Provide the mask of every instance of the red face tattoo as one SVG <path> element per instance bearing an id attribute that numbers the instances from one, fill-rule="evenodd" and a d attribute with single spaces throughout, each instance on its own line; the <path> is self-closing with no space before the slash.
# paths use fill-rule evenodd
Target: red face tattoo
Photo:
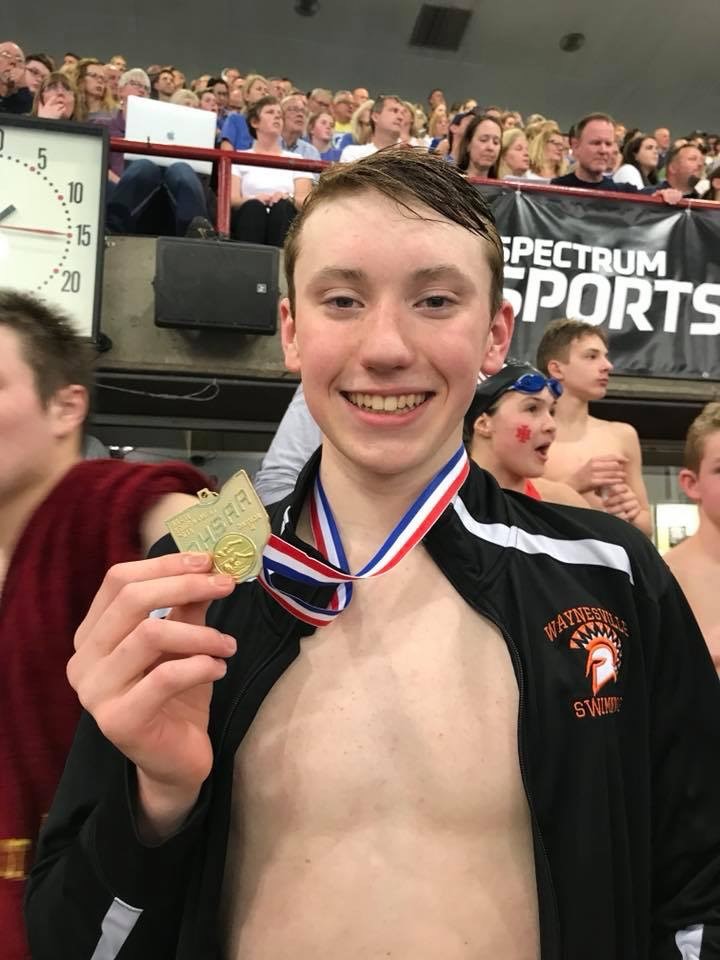
<path id="1" fill-rule="evenodd" d="M 522 424 L 516 428 L 516 439 L 521 443 L 527 443 L 531 437 L 531 429 L 526 425 Z"/>

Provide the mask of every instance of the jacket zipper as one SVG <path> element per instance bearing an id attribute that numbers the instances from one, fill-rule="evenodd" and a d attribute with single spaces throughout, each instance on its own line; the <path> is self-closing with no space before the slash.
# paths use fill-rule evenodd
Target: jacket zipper
<path id="1" fill-rule="evenodd" d="M 258 677 L 278 656 L 284 647 L 287 637 L 283 637 L 281 641 L 274 647 L 270 655 L 264 659 L 261 663 L 250 675 L 232 701 L 218 742 L 217 756 L 218 760 L 222 754 L 226 739 L 235 713 L 242 699 Z"/>
<path id="2" fill-rule="evenodd" d="M 505 629 L 498 621 L 496 616 L 471 601 L 467 601 L 477 612 L 494 624 L 503 637 L 511 657 L 519 685 L 519 704 L 517 730 L 519 753 L 519 766 L 534 832 L 542 857 L 542 871 L 548 887 L 551 905 L 556 957 L 560 958 L 562 954 L 559 915 L 556 893 L 552 877 L 549 858 L 540 829 L 527 774 L 525 751 L 524 717 L 526 706 L 525 689 L 526 685 L 524 669 L 517 647 Z M 541 960 L 551 960 L 544 956 Z M 466 596 L 461 591 L 460 596 Z"/>

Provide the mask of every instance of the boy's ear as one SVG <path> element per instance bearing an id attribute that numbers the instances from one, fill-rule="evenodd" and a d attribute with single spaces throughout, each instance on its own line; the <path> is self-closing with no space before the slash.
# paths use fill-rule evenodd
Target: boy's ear
<path id="1" fill-rule="evenodd" d="M 682 468 L 678 475 L 678 481 L 680 486 L 687 497 L 697 503 L 700 501 L 700 495 L 698 489 L 698 478 L 695 472 L 687 468 Z"/>
<path id="2" fill-rule="evenodd" d="M 549 361 L 547 365 L 549 377 L 553 378 L 561 382 L 563 371 L 560 362 L 554 359 Z"/>
<path id="3" fill-rule="evenodd" d="M 487 375 L 493 375 L 501 369 L 509 349 L 514 327 L 514 314 L 511 304 L 504 300 L 492 320 L 488 331 L 485 356 L 480 369 Z"/>
<path id="4" fill-rule="evenodd" d="M 88 390 L 79 384 L 71 384 L 57 390 L 49 402 L 48 408 L 50 412 L 55 436 L 59 439 L 67 436 L 80 430 L 88 414 L 89 404 Z"/>
<path id="5" fill-rule="evenodd" d="M 297 373 L 301 370 L 299 350 L 297 345 L 295 320 L 288 297 L 282 299 L 279 306 L 281 329 L 281 340 L 286 368 L 291 372 Z"/>
<path id="6" fill-rule="evenodd" d="M 490 437 L 492 433 L 492 422 L 491 417 L 486 413 L 482 413 L 475 421 L 473 425 L 473 433 L 486 439 Z"/>

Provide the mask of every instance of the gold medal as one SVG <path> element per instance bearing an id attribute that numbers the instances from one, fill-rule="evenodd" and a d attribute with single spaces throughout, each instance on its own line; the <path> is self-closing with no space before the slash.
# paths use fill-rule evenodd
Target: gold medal
<path id="1" fill-rule="evenodd" d="M 239 471 L 226 482 L 219 494 L 206 489 L 197 492 L 198 502 L 165 522 L 180 551 L 198 551 L 212 553 L 215 571 L 230 575 L 239 583 L 257 575 L 261 566 L 263 550 L 270 536 L 271 530 L 267 513 L 245 471 Z"/>

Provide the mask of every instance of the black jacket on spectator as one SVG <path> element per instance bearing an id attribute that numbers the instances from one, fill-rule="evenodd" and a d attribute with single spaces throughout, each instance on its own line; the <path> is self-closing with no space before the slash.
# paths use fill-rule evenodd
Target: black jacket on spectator
<path id="1" fill-rule="evenodd" d="M 518 752 L 533 827 L 542 960 L 720 960 L 720 686 L 704 641 L 682 592 L 650 541 L 629 524 L 601 512 L 561 507 L 502 491 L 492 477 L 474 465 L 458 496 L 424 538 L 423 547 L 464 600 L 503 633 L 519 684 Z M 102 736 L 91 717 L 84 715 L 40 843 L 25 902 L 33 960 L 120 958 L 127 960 L 217 960 L 224 955 L 218 918 L 231 809 L 234 755 L 267 693 L 300 654 L 303 637 L 312 633 L 251 580 L 208 609 L 207 623 L 240 639 L 225 677 L 215 684 L 209 727 L 216 763 L 184 827 L 158 846 L 141 843 L 134 822 L 135 768 Z M 321 556 L 293 533 L 320 462 L 319 451 L 305 468 L 292 495 L 269 508 L 273 530 L 314 557 Z M 331 590 L 308 586 L 303 599 L 327 606 Z M 612 669 L 596 676 L 598 645 L 612 652 Z M 166 537 L 152 551 L 165 553 L 173 547 Z"/>
<path id="2" fill-rule="evenodd" d="M 665 189 L 672 189 L 668 181 L 665 179 L 659 183 L 653 188 L 653 192 Z M 694 189 L 682 195 L 683 197 L 689 199 L 703 199 L 704 195 L 698 194 Z"/>
<path id="3" fill-rule="evenodd" d="M 617 183 L 612 178 L 605 176 L 601 181 L 593 182 L 582 180 L 573 173 L 569 173 L 563 176 L 554 178 L 550 181 L 551 185 L 575 188 L 621 192 L 634 193 L 639 192 L 634 185 L 625 183 Z"/>
<path id="4" fill-rule="evenodd" d="M 33 96 L 28 88 L 23 87 L 6 96 L 0 96 L 0 113 L 7 113 L 19 115 L 30 114 L 33 104 Z"/>

